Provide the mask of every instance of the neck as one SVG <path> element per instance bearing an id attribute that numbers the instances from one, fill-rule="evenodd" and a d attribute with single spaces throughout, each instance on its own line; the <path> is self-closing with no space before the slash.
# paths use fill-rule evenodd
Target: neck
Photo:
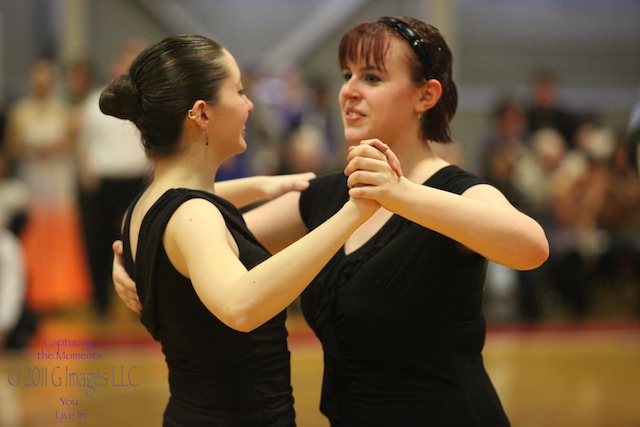
<path id="1" fill-rule="evenodd" d="M 166 190 L 170 188 L 186 188 L 214 192 L 214 185 L 215 177 L 220 163 L 212 164 L 210 157 L 212 153 L 199 150 L 191 150 L 191 152 L 181 153 L 170 158 L 157 160 L 155 164 L 153 180 L 151 186 Z M 194 154 L 193 151 L 200 151 Z"/>
<path id="2" fill-rule="evenodd" d="M 411 181 L 418 183 L 422 183 L 435 172 L 448 164 L 448 163 L 436 154 L 429 143 L 417 140 L 412 143 L 406 144 L 398 144 L 390 143 L 389 145 L 398 158 L 400 162 L 404 176 Z"/>

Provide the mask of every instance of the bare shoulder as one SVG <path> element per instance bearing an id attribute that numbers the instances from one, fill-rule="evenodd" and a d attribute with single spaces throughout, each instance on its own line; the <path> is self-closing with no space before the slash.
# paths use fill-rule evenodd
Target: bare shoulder
<path id="1" fill-rule="evenodd" d="M 193 198 L 186 201 L 178 207 L 172 216 L 167 226 L 167 232 L 171 228 L 180 233 L 193 232 L 198 233 L 199 230 L 204 232 L 211 227 L 225 226 L 224 219 L 219 209 L 211 202 L 202 198 Z"/>
<path id="2" fill-rule="evenodd" d="M 174 213 L 167 225 L 163 240 L 166 253 L 175 268 L 189 278 L 190 265 L 196 260 L 203 260 L 207 255 L 216 256 L 219 250 L 229 250 L 230 246 L 227 227 L 221 212 L 213 203 L 201 198 L 194 198 L 183 203 Z"/>

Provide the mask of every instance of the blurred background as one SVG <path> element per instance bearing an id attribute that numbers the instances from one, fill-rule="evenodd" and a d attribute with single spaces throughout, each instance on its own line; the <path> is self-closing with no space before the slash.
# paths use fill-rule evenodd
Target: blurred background
<path id="1" fill-rule="evenodd" d="M 455 143 L 434 147 L 444 157 L 498 186 L 517 207 L 543 223 L 551 245 L 550 261 L 537 270 L 519 273 L 491 263 L 485 303 L 490 330 L 486 349 L 488 368 L 516 425 L 640 425 L 640 378 L 632 376 L 640 361 L 640 185 L 637 147 L 640 135 L 640 0 L 216 0 L 1 0 L 0 5 L 0 339 L 0 426 L 48 425 L 52 411 L 33 415 L 24 409 L 34 403 L 55 408 L 57 394 L 42 396 L 3 382 L 11 368 L 38 361 L 36 350 L 46 336 L 95 338 L 112 360 L 121 361 L 133 348 L 152 378 L 141 409 L 153 405 L 160 415 L 166 397 L 161 356 L 135 318 L 115 297 L 110 281 L 111 243 L 117 236 L 121 214 L 140 187 L 148 166 L 133 130 L 98 113 L 97 96 L 106 83 L 124 71 L 141 48 L 171 34 L 196 33 L 216 39 L 233 53 L 242 69 L 244 83 L 255 106 L 247 127 L 248 152 L 225 165 L 218 178 L 310 171 L 321 173 L 342 168 L 345 152 L 337 96 L 342 80 L 337 61 L 337 48 L 341 35 L 355 23 L 388 15 L 412 15 L 440 28 L 452 50 L 460 103 L 452 125 Z M 293 305 L 290 310 L 295 381 L 301 382 L 297 399 L 304 426 L 325 425 L 317 413 L 321 351 Z M 524 373 L 541 359 L 522 359 L 523 355 L 544 354 L 540 372 Z M 582 372 L 606 365 L 605 371 L 584 384 Z M 567 386 L 541 392 L 538 380 Z M 112 420 L 81 425 L 114 425 Z M 569 366 L 577 371 L 562 378 Z"/>

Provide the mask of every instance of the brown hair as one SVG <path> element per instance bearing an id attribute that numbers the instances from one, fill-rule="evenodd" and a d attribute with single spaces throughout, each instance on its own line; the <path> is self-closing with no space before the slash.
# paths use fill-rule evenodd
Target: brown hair
<path id="1" fill-rule="evenodd" d="M 166 38 L 147 48 L 132 62 L 128 72 L 117 78 L 102 92 L 99 103 L 101 111 L 105 114 L 132 121 L 140 131 L 145 151 L 149 157 L 155 158 L 173 155 L 179 150 L 179 140 L 182 130 L 183 122 L 187 112 L 198 99 L 213 104 L 217 103 L 222 82 L 229 76 L 229 71 L 223 59 L 224 53 L 223 47 L 214 41 L 202 36 L 181 35 Z"/>

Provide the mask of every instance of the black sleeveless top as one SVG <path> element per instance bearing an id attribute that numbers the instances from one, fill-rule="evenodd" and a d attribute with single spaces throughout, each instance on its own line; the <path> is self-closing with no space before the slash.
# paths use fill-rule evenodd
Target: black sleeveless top
<path id="1" fill-rule="evenodd" d="M 324 375 L 320 410 L 330 419 L 332 427 L 351 426 L 431 426 L 464 427 L 479 426 L 496 427 L 510 425 L 483 364 L 482 353 L 486 331 L 484 318 L 481 311 L 487 264 L 486 259 L 461 247 L 451 239 L 394 214 L 385 225 L 359 249 L 347 255 L 343 250 L 338 252 L 301 296 L 301 305 L 304 316 L 321 341 L 324 352 Z M 345 175 L 338 173 L 317 178 L 301 195 L 300 208 L 303 219 L 309 229 L 313 229 L 339 210 L 349 198 Z M 458 194 L 483 181 L 455 166 L 448 166 L 435 173 L 423 184 Z"/>
<path id="2" fill-rule="evenodd" d="M 132 258 L 129 235 L 131 211 L 138 199 L 133 202 L 125 220 L 123 236 L 126 270 L 135 281 L 143 307 L 141 321 L 156 340 L 160 341 L 169 371 L 170 398 L 164 417 L 164 426 L 235 426 L 239 427 L 260 426 L 295 426 L 295 418 L 290 380 L 290 354 L 287 347 L 286 315 L 284 311 L 260 327 L 249 333 L 240 332 L 227 327 L 209 311 L 199 299 L 190 281 L 173 267 L 164 249 L 162 238 L 166 225 L 177 208 L 189 199 L 202 198 L 214 204 L 221 212 L 229 229 L 239 248 L 241 262 L 249 269 L 268 258 L 269 253 L 248 230 L 239 211 L 229 202 L 210 193 L 185 189 L 171 189 L 161 196 L 145 215 L 140 229 L 135 264 Z"/>

